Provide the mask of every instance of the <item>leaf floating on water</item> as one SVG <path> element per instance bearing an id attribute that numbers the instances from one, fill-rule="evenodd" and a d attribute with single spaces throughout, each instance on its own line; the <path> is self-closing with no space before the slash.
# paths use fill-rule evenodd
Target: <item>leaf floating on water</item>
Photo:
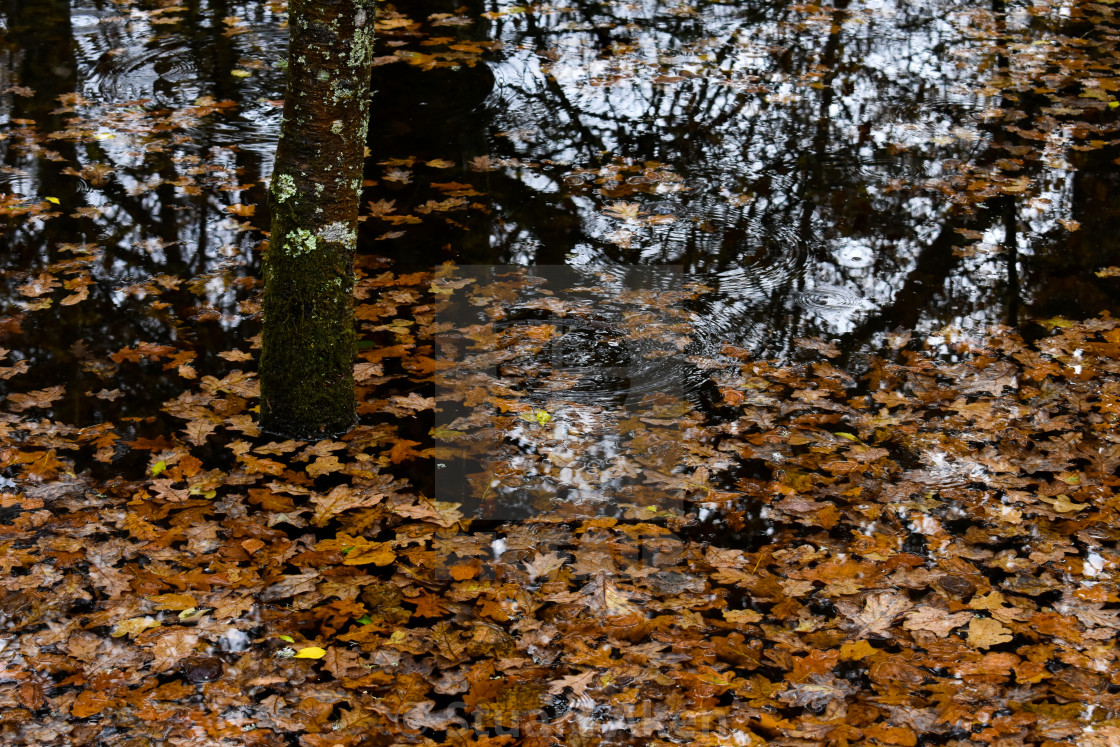
<path id="1" fill-rule="evenodd" d="M 545 425 L 552 420 L 552 416 L 545 410 L 541 409 L 534 409 L 528 412 L 519 413 L 519 419 L 542 426 Z"/>

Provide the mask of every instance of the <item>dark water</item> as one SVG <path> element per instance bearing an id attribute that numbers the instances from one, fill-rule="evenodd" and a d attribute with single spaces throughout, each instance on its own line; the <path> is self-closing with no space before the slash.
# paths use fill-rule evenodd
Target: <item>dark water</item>
<path id="1" fill-rule="evenodd" d="M 1114 146 L 1088 146 L 1087 126 L 1106 144 L 1116 115 L 1103 96 L 1093 100 L 1044 49 L 1001 44 L 1013 31 L 1055 38 L 1078 36 L 1091 56 L 1094 30 L 1074 17 L 1032 15 L 1013 3 L 840 2 L 830 7 L 760 2 L 575 2 L 527 9 L 516 3 L 424 0 L 386 8 L 380 47 L 375 76 L 366 202 L 392 201 L 395 215 L 421 219 L 394 223 L 372 216 L 362 225 L 362 252 L 388 258 L 401 273 L 453 261 L 468 265 L 568 267 L 589 277 L 641 267 L 666 268 L 679 287 L 702 288 L 689 299 L 689 355 L 712 355 L 728 344 L 765 357 L 791 358 L 803 337 L 836 345 L 843 362 L 856 362 L 898 328 L 929 336 L 949 327 L 968 335 L 998 324 L 1028 327 L 1035 317 L 1089 317 L 1111 309 L 1118 281 L 1093 274 L 1116 263 L 1120 205 Z M 178 4 L 43 1 L 3 3 L 0 31 L 0 196 L 4 203 L 2 344 L 37 371 L 35 382 L 10 383 L 16 390 L 74 381 L 71 391 L 96 393 L 112 378 L 114 390 L 55 403 L 56 415 L 79 425 L 149 414 L 181 388 L 179 360 L 156 358 L 120 377 L 110 354 L 141 342 L 193 349 L 192 372 L 203 376 L 256 333 L 260 230 L 268 227 L 262 198 L 280 118 L 286 38 L 283 3 L 189 2 Z M 702 387 L 693 367 L 669 369 L 685 392 Z M 1050 76 L 1049 94 L 1016 78 L 1027 73 Z M 1061 96 L 1087 105 L 1062 111 Z M 465 205 L 431 206 L 462 194 Z"/>

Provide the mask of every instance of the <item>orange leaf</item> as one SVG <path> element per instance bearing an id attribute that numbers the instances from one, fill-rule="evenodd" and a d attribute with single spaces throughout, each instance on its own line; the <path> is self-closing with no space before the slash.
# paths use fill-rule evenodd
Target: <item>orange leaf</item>
<path id="1" fill-rule="evenodd" d="M 240 217 L 249 217 L 255 215 L 256 205 L 237 204 L 225 206 L 226 211 Z"/>
<path id="2" fill-rule="evenodd" d="M 197 603 L 194 597 L 186 594 L 181 594 L 170 593 L 149 597 L 149 601 L 156 602 L 156 610 L 165 610 L 180 611 L 197 607 Z"/>
<path id="3" fill-rule="evenodd" d="M 103 693 L 91 690 L 84 690 L 78 696 L 71 708 L 71 715 L 80 718 L 88 718 L 102 712 L 106 709 L 115 705 L 115 699 L 111 698 Z"/>

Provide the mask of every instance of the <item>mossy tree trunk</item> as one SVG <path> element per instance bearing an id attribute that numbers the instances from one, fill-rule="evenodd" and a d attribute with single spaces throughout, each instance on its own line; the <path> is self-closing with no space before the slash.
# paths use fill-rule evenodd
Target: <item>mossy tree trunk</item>
<path id="1" fill-rule="evenodd" d="M 345 432 L 355 421 L 353 366 L 355 340 L 352 293 L 354 284 L 353 264 L 367 127 L 373 52 L 375 0 L 292 0 L 289 7 L 290 40 L 283 122 L 269 194 L 272 217 L 270 244 L 263 261 L 264 281 L 260 422 L 263 430 L 289 437 L 313 440 Z"/>

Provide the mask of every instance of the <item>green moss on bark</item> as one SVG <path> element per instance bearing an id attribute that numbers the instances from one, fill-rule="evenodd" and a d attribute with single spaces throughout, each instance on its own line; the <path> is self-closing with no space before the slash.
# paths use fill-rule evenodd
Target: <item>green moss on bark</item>
<path id="1" fill-rule="evenodd" d="M 262 396 L 260 418 L 264 430 L 293 438 L 314 439 L 341 434 L 355 423 L 353 368 L 355 341 L 352 291 L 358 203 L 353 184 L 361 181 L 372 59 L 369 52 L 375 0 L 291 0 L 289 15 L 291 34 L 284 120 L 269 198 L 272 214 L 270 245 L 264 259 L 264 318 L 260 372 Z"/>

